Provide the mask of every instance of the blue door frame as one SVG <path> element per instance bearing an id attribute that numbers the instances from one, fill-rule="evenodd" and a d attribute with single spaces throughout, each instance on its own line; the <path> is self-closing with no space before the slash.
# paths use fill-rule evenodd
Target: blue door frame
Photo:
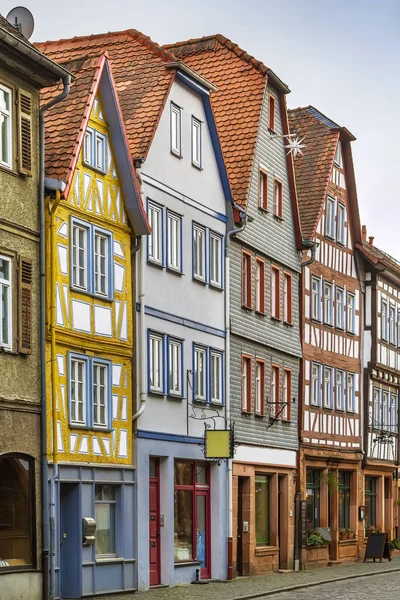
<path id="1" fill-rule="evenodd" d="M 82 589 L 82 528 L 80 492 L 80 487 L 78 483 L 60 483 L 60 576 L 61 598 L 66 599 L 81 599 Z"/>

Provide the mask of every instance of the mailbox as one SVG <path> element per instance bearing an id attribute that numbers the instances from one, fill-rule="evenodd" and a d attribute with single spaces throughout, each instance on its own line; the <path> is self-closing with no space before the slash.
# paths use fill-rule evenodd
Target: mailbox
<path id="1" fill-rule="evenodd" d="M 96 520 L 90 517 L 83 517 L 82 522 L 82 532 L 83 540 L 82 542 L 84 546 L 89 546 L 95 544 Z"/>

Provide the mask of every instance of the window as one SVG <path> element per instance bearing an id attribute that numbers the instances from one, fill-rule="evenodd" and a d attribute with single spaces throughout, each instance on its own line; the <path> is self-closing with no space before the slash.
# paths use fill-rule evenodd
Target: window
<path id="1" fill-rule="evenodd" d="M 194 351 L 194 399 L 198 401 L 207 401 L 207 352 L 206 348 L 199 347 L 195 346 Z"/>
<path id="2" fill-rule="evenodd" d="M 247 356 L 242 356 L 242 412 L 251 412 L 252 407 L 251 390 L 251 381 L 252 361 L 251 357 Z"/>
<path id="3" fill-rule="evenodd" d="M 333 368 L 324 366 L 324 407 L 329 409 L 333 409 Z"/>
<path id="4" fill-rule="evenodd" d="M 336 373 L 336 408 L 339 410 L 345 410 L 345 404 L 344 400 L 345 394 L 344 395 L 345 389 L 345 381 L 344 379 L 345 373 L 337 368 Z"/>
<path id="5" fill-rule="evenodd" d="M 347 328 L 349 333 L 355 333 L 355 295 L 351 293 L 348 293 L 347 302 Z"/>
<path id="6" fill-rule="evenodd" d="M 316 320 L 321 321 L 321 304 L 322 300 L 321 285 L 321 281 L 319 278 L 312 276 L 311 303 L 311 314 L 312 318 Z"/>
<path id="7" fill-rule="evenodd" d="M 0 346 L 8 348 L 12 347 L 12 296 L 12 262 L 10 258 L 0 255 Z"/>
<path id="8" fill-rule="evenodd" d="M 168 268 L 181 273 L 182 268 L 181 264 L 182 258 L 182 221 L 181 217 L 172 213 L 167 210 L 167 249 L 168 247 L 167 264 Z"/>
<path id="9" fill-rule="evenodd" d="M 256 291 L 255 309 L 257 313 L 265 314 L 265 261 L 259 258 L 256 258 Z"/>
<path id="10" fill-rule="evenodd" d="M 373 391 L 373 420 L 372 425 L 373 429 L 378 429 L 381 425 L 381 390 L 378 388 L 374 388 Z"/>
<path id="11" fill-rule="evenodd" d="M 112 267 L 113 263 L 112 242 L 113 238 L 112 233 L 76 219 L 72 218 L 71 222 L 72 232 L 71 254 L 72 274 L 72 279 L 71 286 L 79 291 L 85 292 L 111 300 L 113 297 L 113 272 Z"/>
<path id="12" fill-rule="evenodd" d="M 389 406 L 389 392 L 386 390 L 382 390 L 382 405 L 381 422 L 382 428 L 387 429 L 388 408 Z"/>
<path id="13" fill-rule="evenodd" d="M 0 164 L 10 168 L 12 167 L 12 93 L 10 89 L 0 84 L 0 160 Z"/>
<path id="14" fill-rule="evenodd" d="M 202 131 L 201 122 L 194 117 L 192 117 L 192 164 L 200 169 L 202 166 Z"/>
<path id="15" fill-rule="evenodd" d="M 242 252 L 242 306 L 248 308 L 252 308 L 252 259 L 251 255 L 245 252 Z"/>
<path id="16" fill-rule="evenodd" d="M 320 471 L 313 469 L 306 469 L 306 516 L 307 530 L 314 529 L 320 526 Z"/>
<path id="17" fill-rule="evenodd" d="M 256 545 L 261 546 L 270 544 L 270 485 L 269 476 L 265 475 L 259 475 L 255 474 L 255 513 L 256 535 Z"/>
<path id="18" fill-rule="evenodd" d="M 338 508 L 339 528 L 350 529 L 350 518 L 351 496 L 351 473 L 347 471 L 338 471 Z"/>
<path id="19" fill-rule="evenodd" d="M 171 102 L 171 152 L 176 155 L 180 157 L 182 156 L 182 151 L 181 128 L 181 108 Z"/>
<path id="20" fill-rule="evenodd" d="M 343 167 L 342 158 L 341 146 L 341 142 L 338 142 L 335 153 L 334 162 L 334 163 L 337 167 L 341 168 Z"/>
<path id="21" fill-rule="evenodd" d="M 259 197 L 258 204 L 259 208 L 264 210 L 268 210 L 268 174 L 260 169 L 259 174 Z"/>
<path id="22" fill-rule="evenodd" d="M 390 304 L 389 309 L 389 340 L 391 344 L 396 345 L 397 345 L 396 336 L 396 310 L 394 306 Z"/>
<path id="23" fill-rule="evenodd" d="M 346 209 L 344 205 L 338 202 L 337 211 L 337 242 L 343 245 L 345 245 L 345 227 L 346 213 Z"/>
<path id="24" fill-rule="evenodd" d="M 291 417 L 292 388 L 292 373 L 290 369 L 284 369 L 283 380 L 283 408 L 281 414 L 282 420 L 289 421 Z"/>
<path id="25" fill-rule="evenodd" d="M 352 373 L 347 373 L 347 409 L 350 413 L 355 411 L 355 375 Z"/>
<path id="26" fill-rule="evenodd" d="M 217 287 L 222 288 L 222 263 L 223 259 L 222 246 L 222 238 L 218 235 L 210 231 L 210 284 Z"/>
<path id="27" fill-rule="evenodd" d="M 205 263 L 206 265 L 206 234 L 205 229 L 195 224 L 193 226 L 193 275 L 195 279 L 205 282 L 206 278 Z"/>
<path id="28" fill-rule="evenodd" d="M 283 206 L 282 187 L 282 183 L 276 179 L 274 181 L 274 197 L 273 212 L 274 216 L 281 218 L 282 218 L 283 214 Z"/>
<path id="29" fill-rule="evenodd" d="M 151 332 L 149 335 L 149 391 L 163 393 L 164 391 L 163 354 L 163 342 L 164 344 L 163 336 Z"/>
<path id="30" fill-rule="evenodd" d="M 335 200 L 328 196 L 326 201 L 325 224 L 325 233 L 328 238 L 334 239 L 335 235 Z"/>
<path id="31" fill-rule="evenodd" d="M 388 425 L 390 429 L 393 433 L 398 433 L 398 396 L 393 393 L 391 393 L 390 398 L 390 402 L 389 421 Z"/>
<path id="32" fill-rule="evenodd" d="M 281 408 L 280 401 L 280 371 L 279 366 L 273 365 L 271 367 L 271 414 L 276 417 L 279 413 Z"/>
<path id="33" fill-rule="evenodd" d="M 111 404 L 111 400 L 110 396 L 111 392 L 111 380 L 110 365 L 94 359 L 92 363 L 93 373 L 93 427 L 104 428 L 110 428 L 110 424 L 108 421 L 108 408 Z"/>
<path id="34" fill-rule="evenodd" d="M 182 342 L 174 339 L 168 338 L 168 395 L 181 397 L 183 392 L 183 374 L 182 351 Z"/>
<path id="35" fill-rule="evenodd" d="M 336 287 L 336 327 L 342 329 L 344 329 L 345 325 L 344 320 L 344 290 L 338 287 Z"/>
<path id="36" fill-rule="evenodd" d="M 33 509 L 35 500 L 34 473 L 34 460 L 29 457 L 14 455 L 1 455 L 0 460 L 0 513 L 1 517 L 0 536 L 0 571 L 16 567 L 35 567 L 35 558 L 34 531 L 35 521 L 33 517 Z"/>
<path id="37" fill-rule="evenodd" d="M 202 561 L 202 569 L 208 567 L 209 558 L 207 549 L 209 545 L 210 518 L 208 510 L 210 489 L 209 480 L 209 468 L 207 464 L 180 461 L 176 460 L 174 468 L 174 562 L 180 562 L 196 560 Z"/>
<path id="38" fill-rule="evenodd" d="M 285 323 L 292 324 L 292 277 L 289 273 L 284 273 L 283 300 L 283 319 Z"/>
<path id="39" fill-rule="evenodd" d="M 148 260 L 160 264 L 163 262 L 162 251 L 162 207 L 149 201 L 148 204 L 148 220 L 152 231 L 150 235 L 148 235 Z"/>
<path id="40" fill-rule="evenodd" d="M 311 370 L 311 404 L 315 406 L 322 406 L 321 393 L 321 381 L 322 365 L 316 363 L 312 363 Z"/>
<path id="41" fill-rule="evenodd" d="M 275 97 L 271 94 L 269 94 L 269 128 L 271 131 L 275 131 Z"/>
<path id="42" fill-rule="evenodd" d="M 70 363 L 70 422 L 74 425 L 87 425 L 87 392 L 88 360 L 86 359 L 71 358 Z"/>
<path id="43" fill-rule="evenodd" d="M 280 319 L 280 272 L 279 268 L 272 266 L 271 269 L 271 317 L 276 319 Z"/>
<path id="44" fill-rule="evenodd" d="M 211 389 L 211 402 L 218 404 L 223 404 L 223 357 L 221 353 L 211 350 L 210 353 L 210 357 Z"/>
<path id="45" fill-rule="evenodd" d="M 256 368 L 255 391 L 255 413 L 258 415 L 264 415 L 265 405 L 265 361 L 257 359 L 256 362 Z"/>
<path id="46" fill-rule="evenodd" d="M 400 310 L 398 307 L 397 312 L 397 346 L 400 347 Z"/>
<path id="47" fill-rule="evenodd" d="M 95 508 L 96 530 L 95 552 L 97 557 L 102 557 L 117 556 L 116 550 L 117 546 L 116 541 L 116 506 L 117 502 L 116 497 L 116 486 L 105 484 L 95 484 Z"/>
<path id="48" fill-rule="evenodd" d="M 376 482 L 376 478 L 366 476 L 365 479 L 365 522 L 364 520 L 365 530 L 372 526 L 376 527 L 376 505 L 377 501 Z"/>
<path id="49" fill-rule="evenodd" d="M 326 324 L 333 326 L 334 322 L 333 299 L 333 284 L 326 282 L 324 282 L 324 320 Z"/>
<path id="50" fill-rule="evenodd" d="M 84 139 L 83 150 L 83 159 L 84 163 L 105 173 L 106 167 L 106 137 L 99 132 L 91 128 L 87 128 Z"/>
<path id="51" fill-rule="evenodd" d="M 387 302 L 382 300 L 381 309 L 381 338 L 386 341 L 390 340 L 389 339 L 388 316 L 388 309 Z"/>

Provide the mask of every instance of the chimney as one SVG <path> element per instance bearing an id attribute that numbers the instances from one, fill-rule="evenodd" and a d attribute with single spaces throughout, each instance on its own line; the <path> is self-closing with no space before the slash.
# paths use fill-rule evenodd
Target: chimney
<path id="1" fill-rule="evenodd" d="M 368 241 L 369 245 L 372 246 L 373 246 L 374 238 L 373 236 L 369 236 Z"/>
<path id="2" fill-rule="evenodd" d="M 362 236 L 362 242 L 366 242 L 367 240 L 367 229 L 366 225 L 362 225 L 362 232 L 361 230 Z"/>

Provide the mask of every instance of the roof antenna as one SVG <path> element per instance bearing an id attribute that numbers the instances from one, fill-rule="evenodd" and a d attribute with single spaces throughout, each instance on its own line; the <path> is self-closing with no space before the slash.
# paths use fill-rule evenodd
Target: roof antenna
<path id="1" fill-rule="evenodd" d="M 11 10 L 8 14 L 6 18 L 8 22 L 12 25 L 27 39 L 31 38 L 34 28 L 34 19 L 32 14 L 26 7 L 18 6 Z"/>

